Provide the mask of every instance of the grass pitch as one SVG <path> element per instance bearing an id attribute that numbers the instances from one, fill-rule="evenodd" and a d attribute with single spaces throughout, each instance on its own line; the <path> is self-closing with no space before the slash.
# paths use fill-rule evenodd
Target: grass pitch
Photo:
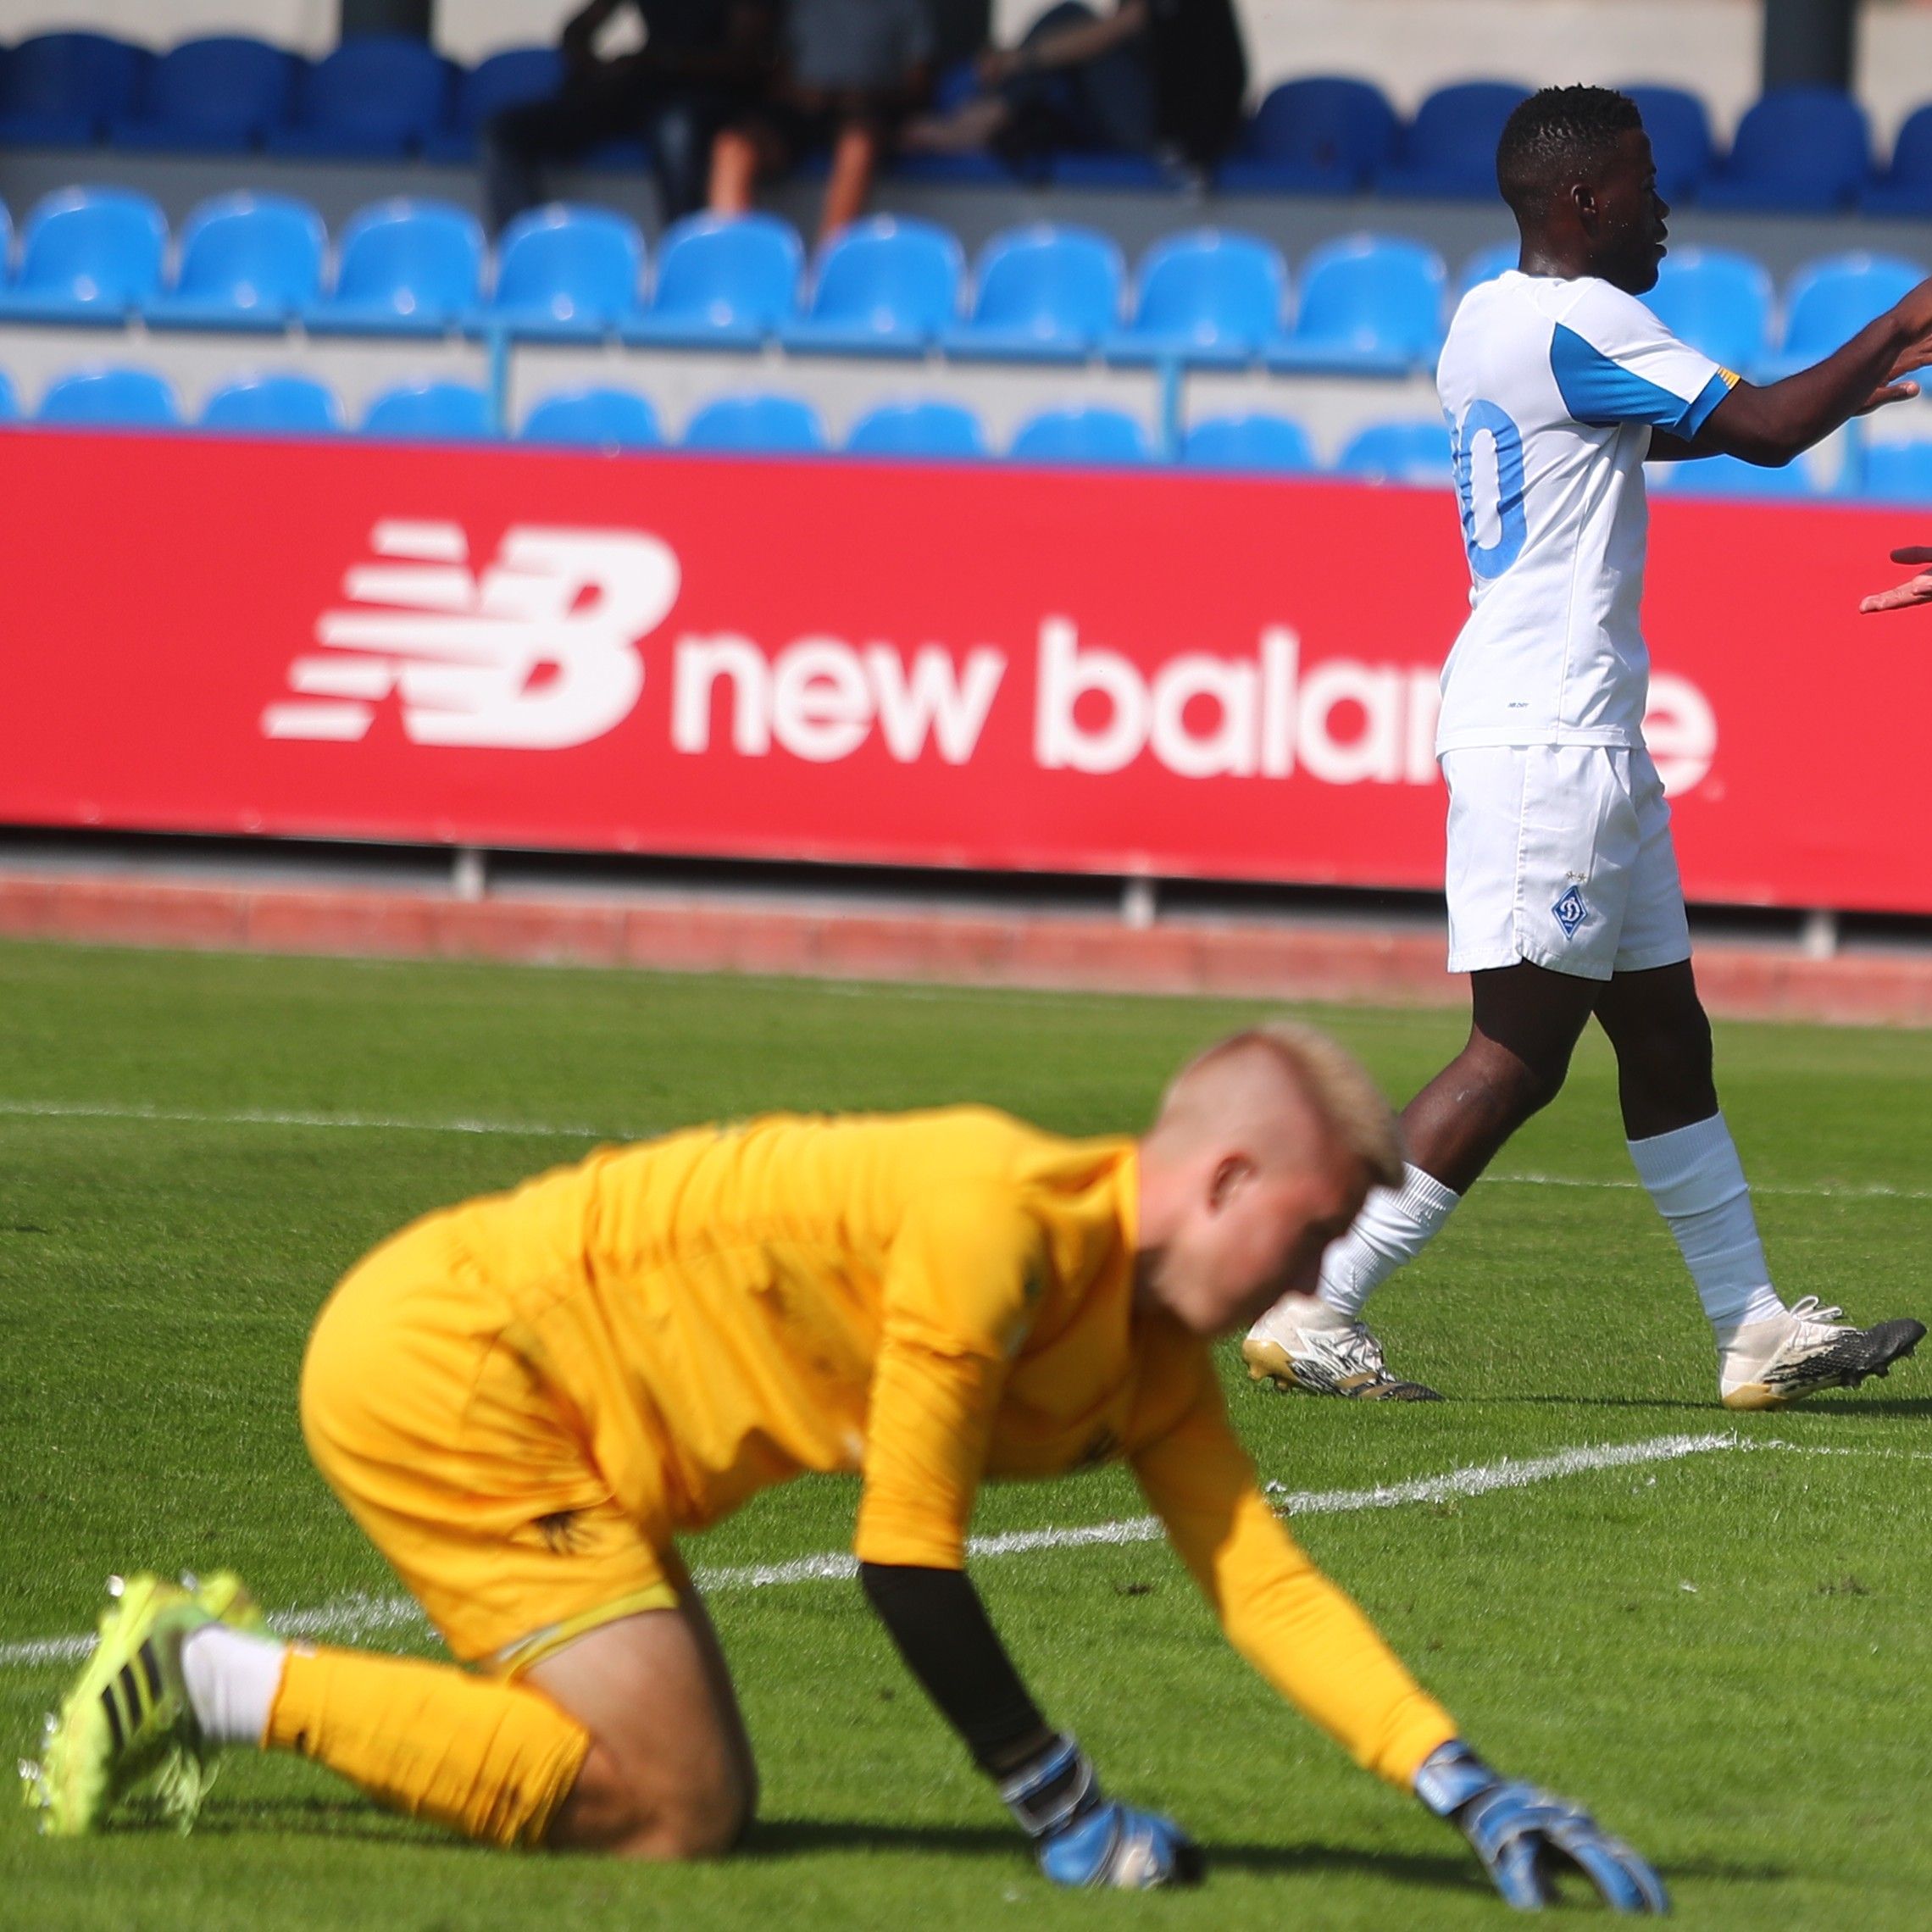
<path id="1" fill-rule="evenodd" d="M 1257 1009 L 1236 1004 L 0 947 L 0 1647 L 88 1627 L 110 1569 L 235 1564 L 272 1607 L 313 1607 L 395 1588 L 305 1462 L 293 1406 L 302 1340 L 330 1283 L 362 1250 L 416 1213 L 577 1156 L 597 1140 L 769 1108 L 886 1108 L 983 1098 L 1075 1134 L 1138 1124 L 1180 1054 Z M 1296 1491 L 1348 1491 L 1577 1447 L 1735 1430 L 1735 1446 L 1472 1496 L 1307 1517 L 1300 1533 L 1500 1765 L 1582 1797 L 1660 1863 L 1688 1925 L 1923 1926 L 1932 1892 L 1931 1362 L 1781 1416 L 1726 1418 L 1696 1304 L 1662 1225 L 1629 1181 L 1607 1052 L 1593 1038 L 1561 1103 L 1513 1145 L 1436 1247 L 1376 1303 L 1395 1363 L 1452 1395 L 1442 1406 L 1360 1407 L 1234 1391 L 1234 1409 L 1266 1475 Z M 712 1599 L 764 1768 L 763 1820 L 741 1859 L 683 1871 L 479 1852 L 384 1816 L 314 1766 L 237 1757 L 189 1840 L 135 1827 L 83 1845 L 39 1841 L 24 1810 L 0 1806 L 0 1920 L 22 1927 L 434 1932 L 432 1929 L 1065 1925 L 1456 1927 L 1505 1919 L 1457 1837 L 1341 1760 L 1226 1650 L 1173 1560 L 1154 1545 L 1058 1550 L 982 1562 L 975 1574 L 1045 1708 L 1091 1746 L 1112 1789 L 1174 1811 L 1209 1846 L 1211 1883 L 1190 1896 L 1061 1896 L 1036 1879 L 1005 1815 L 908 1679 L 852 1585 L 718 1591 Z M 1875 1318 L 1932 1308 L 1932 1034 L 1723 1028 L 1719 1069 L 1781 1285 Z M 771 1494 L 689 1552 L 708 1568 L 837 1550 L 848 1537 L 853 1489 L 828 1480 Z M 1323 1015 L 1404 1096 L 1457 1045 L 1452 1016 L 1349 1011 Z M 1075 1525 L 1141 1513 L 1129 1480 L 1110 1472 L 985 1496 L 981 1530 Z M 69 1668 L 0 1652 L 0 1731 L 27 1751 Z M 429 1650 L 427 1634 L 398 1625 L 376 1641 Z"/>

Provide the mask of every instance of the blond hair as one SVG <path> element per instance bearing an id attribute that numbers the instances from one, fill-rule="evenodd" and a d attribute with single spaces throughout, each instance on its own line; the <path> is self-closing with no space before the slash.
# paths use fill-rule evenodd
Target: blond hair
<path id="1" fill-rule="evenodd" d="M 1363 1163 L 1374 1184 L 1398 1188 L 1404 1180 L 1404 1152 L 1397 1116 L 1367 1069 L 1350 1051 L 1323 1030 L 1298 1020 L 1276 1017 L 1226 1036 L 1190 1059 L 1170 1084 L 1163 1112 L 1191 1074 L 1224 1058 L 1259 1051 L 1273 1057 L 1320 1114 L 1341 1144 Z"/>

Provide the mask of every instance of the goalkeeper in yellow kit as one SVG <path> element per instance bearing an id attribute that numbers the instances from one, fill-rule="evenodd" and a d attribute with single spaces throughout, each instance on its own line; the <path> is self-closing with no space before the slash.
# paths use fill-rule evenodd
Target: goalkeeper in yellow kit
<path id="1" fill-rule="evenodd" d="M 1393 1117 L 1362 1069 L 1324 1035 L 1280 1024 L 1235 1035 L 1184 1068 L 1144 1138 L 1064 1141 L 980 1108 L 889 1117 L 765 1119 L 620 1148 L 414 1224 L 353 1269 L 318 1319 L 302 1376 L 302 1424 L 318 1467 L 468 1667 L 273 1641 L 231 1578 L 180 1587 L 144 1575 L 126 1585 L 26 1781 L 47 1830 L 86 1833 L 137 1788 L 190 1821 L 213 1753 L 238 1743 L 314 1757 L 385 1803 L 490 1842 L 682 1858 L 728 1852 L 752 1818 L 757 1776 L 723 1656 L 675 1546 L 770 1485 L 813 1470 L 863 1475 L 854 1544 L 863 1588 L 914 1673 L 1032 1837 L 1046 1876 L 1069 1885 L 1148 1885 L 1196 1877 L 1200 1854 L 1171 1820 L 1106 1798 L 1084 1753 L 1042 1719 L 964 1574 L 968 1523 L 982 1480 L 1040 1478 L 1124 1458 L 1235 1646 L 1359 1763 L 1460 1824 L 1513 1902 L 1540 1902 L 1553 1858 L 1567 1856 L 1627 1910 L 1662 1907 L 1655 1874 L 1579 1810 L 1491 1772 L 1342 1592 L 1316 1572 L 1270 1507 L 1226 1420 L 1208 1343 L 1314 1279 L 1323 1251 L 1402 1163 Z"/>

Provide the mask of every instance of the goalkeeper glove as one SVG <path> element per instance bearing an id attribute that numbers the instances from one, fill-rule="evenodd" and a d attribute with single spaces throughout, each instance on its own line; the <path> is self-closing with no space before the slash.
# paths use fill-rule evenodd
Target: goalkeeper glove
<path id="1" fill-rule="evenodd" d="M 1034 1841 L 1039 1868 L 1051 1882 L 1069 1887 L 1140 1889 L 1198 1882 L 1203 1865 L 1199 1847 L 1171 1819 L 1103 1798 L 1091 1762 L 1071 1737 L 1057 1735 L 1034 1758 L 1000 1780 L 1000 1795 Z"/>
<path id="2" fill-rule="evenodd" d="M 1452 1740 L 1430 1754 L 1416 1774 L 1413 1790 L 1429 1809 L 1462 1829 L 1507 1903 L 1518 1910 L 1535 1911 L 1554 1901 L 1556 1874 L 1566 1864 L 1583 1872 L 1613 1912 L 1663 1913 L 1669 1910 L 1668 1894 L 1658 1874 L 1629 1846 L 1603 1830 L 1583 1808 L 1524 1783 L 1504 1780 L 1460 1740 Z"/>

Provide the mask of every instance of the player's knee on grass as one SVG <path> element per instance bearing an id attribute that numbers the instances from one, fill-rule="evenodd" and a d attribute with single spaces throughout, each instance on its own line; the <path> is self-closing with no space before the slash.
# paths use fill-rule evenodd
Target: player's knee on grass
<path id="1" fill-rule="evenodd" d="M 577 1781 L 560 1809 L 548 1837 L 552 1848 L 599 1851 L 613 1856 L 655 1862 L 683 1862 L 724 1857 L 740 1843 L 752 1822 L 756 1803 L 756 1782 L 725 1759 L 708 1770 L 684 1764 L 678 1770 L 638 1764 L 634 1754 L 594 1738 Z"/>

